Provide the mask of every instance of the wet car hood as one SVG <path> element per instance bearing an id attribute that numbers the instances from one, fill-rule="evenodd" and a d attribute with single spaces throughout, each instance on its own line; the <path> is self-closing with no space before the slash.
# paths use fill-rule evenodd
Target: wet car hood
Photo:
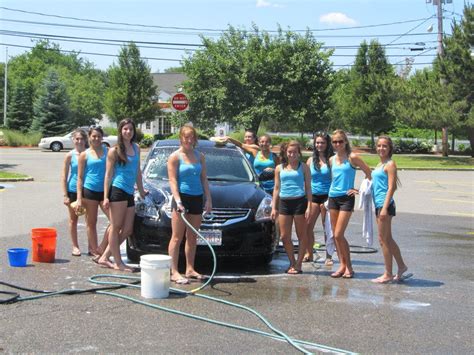
<path id="1" fill-rule="evenodd" d="M 241 182 L 219 181 L 209 181 L 209 186 L 212 198 L 212 202 L 213 208 L 242 208 L 257 209 L 262 199 L 265 195 L 265 193 L 255 182 Z M 158 191 L 158 189 L 164 190 L 170 193 L 169 182 L 166 180 L 150 180 L 149 179 L 145 180 L 145 188 L 149 190 L 155 203 L 159 204 L 163 198 Z"/>

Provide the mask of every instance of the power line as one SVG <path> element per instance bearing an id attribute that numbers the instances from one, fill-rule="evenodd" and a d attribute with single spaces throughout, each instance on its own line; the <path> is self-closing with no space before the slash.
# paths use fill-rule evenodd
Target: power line
<path id="1" fill-rule="evenodd" d="M 73 25 L 67 24 L 49 23 L 34 21 L 16 20 L 12 19 L 0 18 L 0 21 L 29 24 L 39 25 L 43 25 L 56 27 L 69 28 L 89 29 L 98 30 L 118 31 L 127 32 L 132 32 L 128 29 L 121 28 L 101 27 L 95 26 Z M 406 33 L 402 34 L 372 34 L 338 35 L 318 35 L 317 38 L 360 38 L 393 37 L 401 37 L 406 35 Z M 427 36 L 432 35 L 431 33 L 413 33 L 409 36 Z M 134 32 L 161 33 L 163 32 L 155 31 L 134 30 Z M 431 18 L 427 18 L 423 23 L 430 19 Z M 169 33 L 172 34 L 181 34 L 179 33 Z"/>
<path id="2" fill-rule="evenodd" d="M 74 17 L 56 15 L 10 8 L 0 6 L 0 8 L 9 11 L 24 13 L 57 18 L 88 22 L 109 24 L 116 25 L 130 26 L 146 28 L 172 29 L 176 30 L 191 31 L 222 32 L 226 31 L 228 29 L 217 29 L 205 28 L 185 27 L 171 26 L 149 25 L 139 24 L 135 23 L 117 22 Z M 416 22 L 426 19 L 424 17 L 420 19 L 416 19 L 377 24 L 366 25 L 362 26 L 354 26 L 323 29 L 308 29 L 300 30 L 302 29 L 292 30 L 292 32 L 305 32 L 309 30 L 310 32 L 329 31 L 343 30 L 367 28 L 381 27 Z M 264 30 L 267 32 L 279 32 L 274 30 Z M 433 14 L 430 18 L 436 17 Z"/>

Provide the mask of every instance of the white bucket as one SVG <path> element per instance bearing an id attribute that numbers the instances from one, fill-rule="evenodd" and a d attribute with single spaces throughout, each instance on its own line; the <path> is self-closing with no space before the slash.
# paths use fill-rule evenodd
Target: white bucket
<path id="1" fill-rule="evenodd" d="M 145 298 L 166 298 L 169 296 L 170 278 L 170 267 L 171 257 L 167 255 L 151 254 L 147 255 L 142 255 L 140 259 L 141 277 L 141 296 Z"/>

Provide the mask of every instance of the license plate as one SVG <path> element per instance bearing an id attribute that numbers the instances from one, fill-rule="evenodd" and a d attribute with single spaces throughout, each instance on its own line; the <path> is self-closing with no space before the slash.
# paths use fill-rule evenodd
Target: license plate
<path id="1" fill-rule="evenodd" d="M 211 245 L 216 246 L 221 246 L 222 244 L 222 231 L 220 230 L 199 230 L 200 235 L 206 239 Z M 197 245 L 207 245 L 207 244 L 203 239 L 198 236 L 197 239 Z"/>

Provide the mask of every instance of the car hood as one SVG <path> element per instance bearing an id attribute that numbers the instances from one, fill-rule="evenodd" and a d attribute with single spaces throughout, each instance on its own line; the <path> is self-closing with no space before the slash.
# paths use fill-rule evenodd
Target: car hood
<path id="1" fill-rule="evenodd" d="M 257 209 L 261 201 L 266 194 L 256 183 L 252 182 L 208 181 L 211 194 L 213 208 L 240 208 Z M 169 183 L 165 180 L 147 180 L 145 180 L 145 188 L 149 190 L 155 202 L 160 204 L 161 197 L 157 190 L 159 189 L 164 190 L 170 193 Z"/>

